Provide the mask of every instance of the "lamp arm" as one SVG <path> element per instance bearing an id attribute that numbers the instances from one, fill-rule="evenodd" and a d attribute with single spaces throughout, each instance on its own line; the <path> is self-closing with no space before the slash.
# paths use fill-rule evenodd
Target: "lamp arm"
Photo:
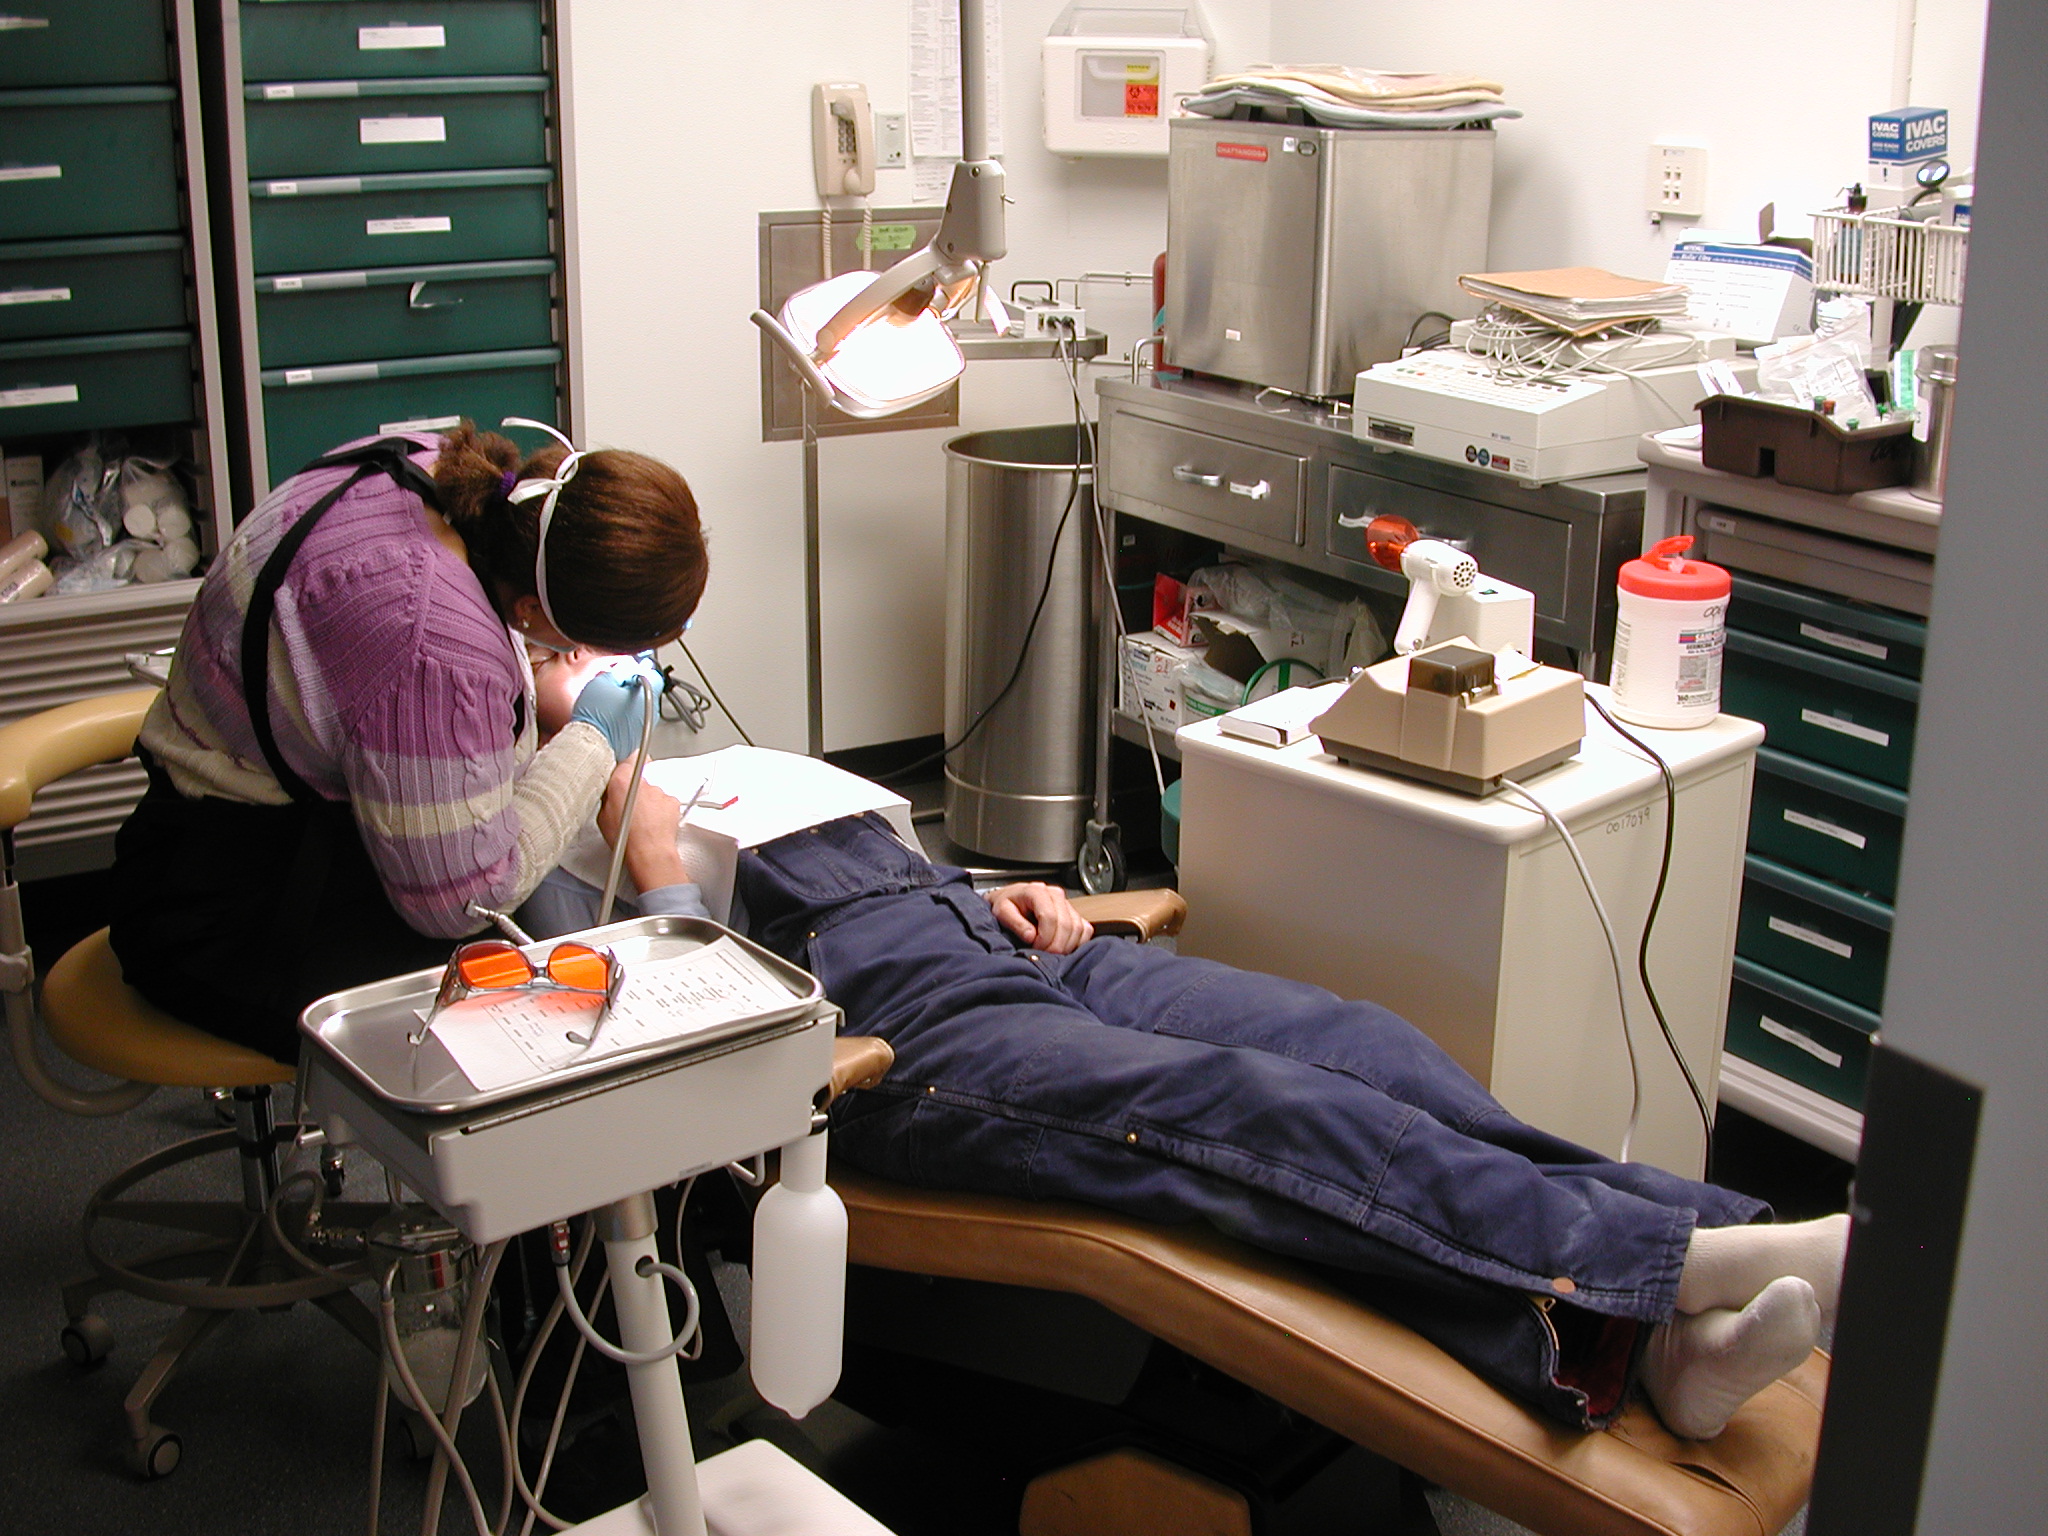
<path id="1" fill-rule="evenodd" d="M 758 309 L 749 317 L 782 352 L 799 373 L 805 385 L 815 391 L 818 399 L 832 405 L 843 414 L 866 420 L 879 419 L 895 413 L 893 409 L 870 409 L 846 398 L 834 388 L 786 329 L 772 316 Z"/>
<path id="2" fill-rule="evenodd" d="M 818 332 L 816 358 L 829 359 L 842 343 L 861 325 L 935 273 L 945 264 L 934 244 L 920 248 L 887 268 L 843 306 Z"/>

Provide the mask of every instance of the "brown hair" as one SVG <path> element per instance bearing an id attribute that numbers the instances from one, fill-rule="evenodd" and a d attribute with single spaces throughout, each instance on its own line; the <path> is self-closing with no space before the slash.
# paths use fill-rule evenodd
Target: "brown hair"
<path id="1" fill-rule="evenodd" d="M 670 641 L 680 633 L 701 598 L 709 568 L 695 499 L 682 477 L 666 464 L 634 452 L 609 449 L 586 454 L 559 496 L 548 534 L 548 602 L 558 626 L 570 638 L 597 649 L 635 650 Z M 553 442 L 523 461 L 513 441 L 465 421 L 444 436 L 434 475 L 445 518 L 466 543 L 471 564 L 497 601 L 500 586 L 515 597 L 535 593 L 534 572 L 540 497 L 515 505 L 506 498 L 503 475 L 514 471 L 520 479 L 549 477 L 566 453 Z"/>

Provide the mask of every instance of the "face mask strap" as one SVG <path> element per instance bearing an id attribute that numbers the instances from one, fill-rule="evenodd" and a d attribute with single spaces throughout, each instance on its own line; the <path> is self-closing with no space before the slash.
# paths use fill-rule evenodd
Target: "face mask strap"
<path id="1" fill-rule="evenodd" d="M 538 497 L 544 497 L 538 516 L 534 578 L 535 591 L 545 621 L 559 633 L 565 633 L 555 618 L 548 598 L 546 542 L 560 492 L 574 477 L 584 454 L 562 433 L 551 425 L 527 418 L 509 417 L 501 420 L 502 427 L 522 427 L 542 432 L 561 444 L 567 453 L 552 477 L 544 479 L 522 479 L 507 494 L 508 502 L 520 504 Z"/>

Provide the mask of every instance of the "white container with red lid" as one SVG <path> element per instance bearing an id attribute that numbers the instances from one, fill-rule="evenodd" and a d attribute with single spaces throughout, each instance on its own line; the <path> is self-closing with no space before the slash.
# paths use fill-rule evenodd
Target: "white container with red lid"
<path id="1" fill-rule="evenodd" d="M 1656 728 L 1683 729 L 1706 725 L 1720 713 L 1721 673 L 1731 581 L 1726 569 L 1685 556 L 1694 539 L 1682 536 L 1661 540 L 1639 558 L 1622 565 L 1618 581 L 1619 602 L 1611 680 L 1614 714 L 1632 723 Z"/>

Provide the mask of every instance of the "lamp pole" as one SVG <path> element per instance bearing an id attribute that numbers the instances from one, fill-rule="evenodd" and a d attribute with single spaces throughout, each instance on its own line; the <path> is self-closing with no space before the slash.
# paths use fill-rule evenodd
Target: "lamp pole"
<path id="1" fill-rule="evenodd" d="M 816 428 L 817 400 L 808 381 L 801 382 L 804 492 L 803 496 L 806 629 L 806 666 L 807 752 L 814 758 L 824 757 L 824 724 L 822 686 L 822 624 L 819 441 Z"/>

